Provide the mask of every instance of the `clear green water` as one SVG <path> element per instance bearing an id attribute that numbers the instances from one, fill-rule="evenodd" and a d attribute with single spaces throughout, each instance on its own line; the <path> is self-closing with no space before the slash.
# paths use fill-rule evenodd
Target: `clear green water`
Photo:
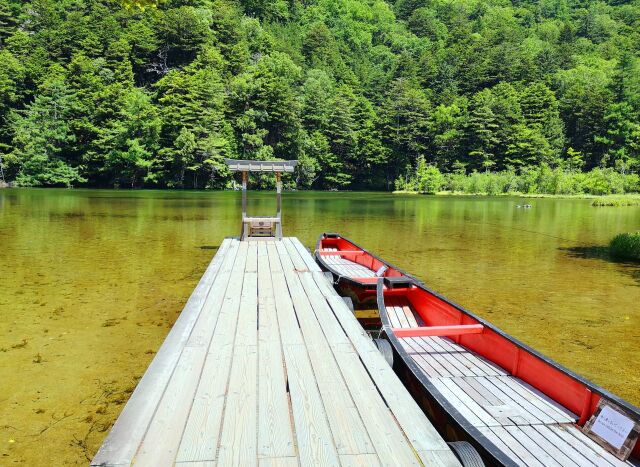
<path id="1" fill-rule="evenodd" d="M 238 193 L 73 190 L 5 190 L 0 190 L 0 465 L 83 465 L 95 453 L 223 238 L 238 233 L 240 204 Z M 640 361 L 636 358 L 640 333 L 640 266 L 610 262 L 600 249 L 616 233 L 640 229 L 640 207 L 593 208 L 588 200 L 537 199 L 525 201 L 535 206 L 529 210 L 514 208 L 524 200 L 514 198 L 430 197 L 361 193 L 286 193 L 284 204 L 284 234 L 297 236 L 310 248 L 322 231 L 338 231 L 426 281 L 433 288 L 460 303 L 563 364 L 633 402 L 640 405 Z M 252 214 L 267 214 L 275 207 L 272 193 L 255 194 Z"/>

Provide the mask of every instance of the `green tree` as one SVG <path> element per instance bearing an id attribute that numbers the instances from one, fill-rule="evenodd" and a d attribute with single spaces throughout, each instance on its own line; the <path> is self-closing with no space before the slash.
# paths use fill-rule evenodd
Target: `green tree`
<path id="1" fill-rule="evenodd" d="M 520 103 L 526 124 L 530 127 L 535 127 L 547 140 L 553 152 L 554 156 L 558 157 L 561 153 L 564 147 L 564 126 L 560 116 L 559 106 L 554 94 L 544 83 L 538 82 L 526 87 L 520 97 Z"/>
<path id="2" fill-rule="evenodd" d="M 491 97 L 490 104 L 496 120 L 497 127 L 495 133 L 497 138 L 496 151 L 496 168 L 503 171 L 507 166 L 509 162 L 506 158 L 509 146 L 518 139 L 521 133 L 521 126 L 525 124 L 524 118 L 522 114 L 518 93 L 514 86 L 509 83 L 500 83 L 491 89 Z"/>
<path id="3" fill-rule="evenodd" d="M 201 54 L 200 58 L 182 71 L 175 70 L 170 72 L 156 84 L 158 96 L 157 100 L 161 110 L 162 123 L 160 155 L 170 176 L 167 182 L 170 186 L 185 187 L 185 171 L 191 173 L 189 186 L 197 187 L 197 180 L 204 182 L 214 177 L 213 170 L 218 168 L 222 159 L 226 156 L 230 156 L 233 138 L 229 124 L 225 121 L 226 97 L 219 67 L 223 64 L 218 51 L 210 50 Z M 185 149 L 176 145 L 185 143 L 186 131 L 193 135 L 196 147 L 193 151 L 193 160 L 187 163 L 183 159 Z"/>
<path id="4" fill-rule="evenodd" d="M 363 96 L 356 96 L 353 109 L 353 118 L 355 126 L 355 146 L 352 150 L 349 163 L 349 170 L 353 175 L 353 185 L 358 188 L 388 188 L 392 181 L 388 172 L 388 164 L 390 156 L 389 150 L 383 144 L 380 129 L 380 118 L 370 100 Z"/>
<path id="5" fill-rule="evenodd" d="M 0 152 L 9 152 L 11 145 L 11 131 L 9 118 L 11 111 L 20 103 L 23 98 L 20 87 L 20 82 L 24 79 L 25 73 L 25 69 L 18 59 L 12 53 L 7 50 L 0 50 L 0 62 L 2 65 L 0 68 Z"/>
<path id="6" fill-rule="evenodd" d="M 408 19 L 408 26 L 413 33 L 419 36 L 426 37 L 435 42 L 445 42 L 448 38 L 448 30 L 445 24 L 438 19 L 435 10 L 423 7 L 415 10 Z"/>
<path id="7" fill-rule="evenodd" d="M 167 67 L 184 65 L 194 60 L 201 49 L 213 39 L 213 33 L 209 26 L 212 20 L 211 13 L 208 9 L 188 6 L 164 10 L 158 18 L 157 28 L 160 47 L 164 49 L 166 56 Z"/>
<path id="8" fill-rule="evenodd" d="M 241 147 L 240 152 L 248 158 L 265 158 L 273 156 L 284 159 L 289 159 L 300 152 L 302 142 L 301 103 L 297 96 L 301 78 L 301 70 L 289 57 L 281 53 L 276 53 L 264 57 L 249 71 L 235 78 L 231 85 L 231 107 L 235 121 L 236 134 Z"/>
<path id="9" fill-rule="evenodd" d="M 640 162 L 640 153 L 638 150 L 638 137 L 640 134 L 640 114 L 633 109 L 628 103 L 623 102 L 614 104 L 608 109 L 607 113 L 604 117 L 604 123 L 607 127 L 604 135 L 596 137 L 597 142 L 603 144 L 606 149 L 607 163 L 624 173 L 637 169 Z"/>
<path id="10" fill-rule="evenodd" d="M 336 189 L 345 187 L 350 183 L 351 177 L 345 172 L 344 165 L 341 161 L 331 150 L 330 143 L 326 136 L 318 131 L 314 131 L 305 141 L 305 153 L 314 162 L 311 167 L 317 167 L 317 171 L 312 174 L 317 176 L 313 178 L 314 185 L 327 189 Z"/>
<path id="11" fill-rule="evenodd" d="M 329 140 L 330 149 L 332 154 L 336 156 L 342 163 L 352 163 L 354 158 L 357 141 L 357 130 L 355 118 L 355 112 L 356 98 L 351 88 L 342 85 L 331 102 L 331 111 L 326 133 Z M 344 174 L 344 178 L 351 178 L 350 175 Z"/>
<path id="12" fill-rule="evenodd" d="M 303 103 L 302 108 L 302 119 L 303 123 L 308 130 L 318 130 L 325 131 L 328 127 L 333 107 L 332 103 L 335 97 L 335 84 L 328 74 L 322 70 L 312 69 L 307 73 L 307 77 L 303 85 L 302 96 Z"/>
<path id="13" fill-rule="evenodd" d="M 474 96 L 471 102 L 469 118 L 467 124 L 467 143 L 469 160 L 468 161 L 471 168 L 488 170 L 496 164 L 496 147 L 499 141 L 498 135 L 499 123 L 491 105 L 492 96 L 490 90 L 484 90 Z"/>
<path id="14" fill-rule="evenodd" d="M 0 0 L 0 47 L 4 45 L 7 38 L 13 34 L 18 24 L 17 11 L 14 3 L 7 0 Z"/>
<path id="15" fill-rule="evenodd" d="M 65 150 L 75 139 L 68 122 L 73 115 L 75 97 L 66 83 L 62 74 L 57 70 L 42 85 L 34 101 L 16 117 L 13 155 L 19 166 L 16 182 L 20 185 L 31 186 L 69 186 L 86 181 L 81 175 L 78 165 L 73 167 L 65 157 Z"/>
<path id="16" fill-rule="evenodd" d="M 424 156 L 419 156 L 417 161 L 416 174 L 416 182 L 418 191 L 430 194 L 434 194 L 441 190 L 444 183 L 444 178 L 436 166 L 432 165 L 426 163 Z"/>
<path id="17" fill-rule="evenodd" d="M 404 80 L 397 80 L 393 85 L 388 94 L 383 108 L 382 131 L 393 154 L 393 163 L 398 167 L 404 167 L 407 163 L 416 164 L 418 156 L 427 154 L 429 145 L 429 119 L 432 108 L 430 100 L 423 90 L 417 87 L 415 83 Z"/>
<path id="18" fill-rule="evenodd" d="M 505 162 L 509 165 L 518 168 L 536 165 L 543 163 L 547 164 L 552 161 L 553 151 L 549 145 L 548 141 L 541 133 L 539 129 L 535 127 L 529 127 L 518 123 L 514 128 L 513 134 L 507 146 L 505 153 Z"/>
<path id="19" fill-rule="evenodd" d="M 251 15 L 259 17 L 266 20 L 287 20 L 289 17 L 289 2 L 282 0 L 242 0 L 242 3 L 247 13 Z"/>
<path id="20" fill-rule="evenodd" d="M 123 94 L 118 105 L 119 109 L 115 117 L 109 120 L 106 127 L 101 132 L 96 144 L 105 154 L 104 170 L 116 186 L 136 187 L 144 183 L 151 184 L 157 182 L 158 173 L 156 171 L 160 162 L 157 158 L 161 121 L 157 110 L 153 105 L 149 95 L 143 91 L 133 88 Z"/>
<path id="21" fill-rule="evenodd" d="M 189 169 L 195 172 L 200 168 L 196 163 L 195 155 L 197 147 L 195 136 L 191 131 L 183 127 L 178 135 L 174 144 L 177 150 L 175 153 L 177 157 L 175 162 L 179 167 L 179 186 L 184 186 L 184 178 L 186 170 Z"/>
<path id="22" fill-rule="evenodd" d="M 599 61 L 593 68 L 581 65 L 575 68 L 558 73 L 559 99 L 561 114 L 566 128 L 569 146 L 585 154 L 586 169 L 589 169 L 606 163 L 606 147 L 600 138 L 606 134 L 604 118 L 612 103 L 613 95 L 610 88 L 611 78 L 611 70 L 608 64 Z"/>
<path id="23" fill-rule="evenodd" d="M 456 104 L 449 105 L 451 106 L 441 105 L 437 106 L 433 111 L 429 120 L 429 131 L 431 135 L 432 143 L 432 153 L 435 164 L 442 169 L 447 170 L 451 170 L 455 162 L 463 158 L 462 150 L 463 146 L 464 128 L 466 116 L 461 108 Z"/>

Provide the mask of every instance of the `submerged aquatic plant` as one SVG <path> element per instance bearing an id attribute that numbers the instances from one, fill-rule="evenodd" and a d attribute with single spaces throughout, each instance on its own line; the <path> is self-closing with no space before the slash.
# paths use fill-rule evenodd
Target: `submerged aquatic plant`
<path id="1" fill-rule="evenodd" d="M 611 240 L 609 248 L 611 255 L 617 258 L 638 261 L 640 261 L 640 231 L 635 232 L 619 234 Z"/>
<path id="2" fill-rule="evenodd" d="M 20 349 L 25 348 L 28 344 L 28 340 L 26 339 L 24 339 L 19 343 L 11 346 L 11 348 L 16 349 Z"/>

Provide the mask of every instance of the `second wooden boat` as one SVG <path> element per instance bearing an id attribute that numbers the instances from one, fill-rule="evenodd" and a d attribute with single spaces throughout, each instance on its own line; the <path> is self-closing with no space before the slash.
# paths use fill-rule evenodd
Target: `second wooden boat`
<path id="1" fill-rule="evenodd" d="M 383 331 L 393 348 L 395 369 L 407 387 L 447 440 L 465 440 L 473 445 L 488 465 L 560 466 L 613 466 L 640 465 L 640 445 L 634 445 L 635 433 L 619 433 L 620 453 L 632 453 L 626 462 L 615 456 L 613 446 L 596 436 L 585 434 L 585 424 L 589 426 L 607 410 L 615 415 L 621 423 L 639 430 L 640 409 L 623 400 L 565 368 L 510 336 L 496 327 L 417 282 L 379 279 L 377 297 Z"/>
<path id="2" fill-rule="evenodd" d="M 405 272 L 364 249 L 354 242 L 336 233 L 322 233 L 316 242 L 315 257 L 317 262 L 323 270 L 332 273 L 334 283 L 342 295 L 351 297 L 355 304 L 370 302 L 375 302 L 378 278 L 407 278 L 417 280 Z"/>

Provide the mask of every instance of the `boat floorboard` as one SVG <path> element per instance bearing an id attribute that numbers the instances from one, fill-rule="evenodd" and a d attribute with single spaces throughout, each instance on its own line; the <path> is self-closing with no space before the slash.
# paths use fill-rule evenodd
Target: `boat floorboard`
<path id="1" fill-rule="evenodd" d="M 578 417 L 520 379 L 512 376 L 488 360 L 445 337 L 416 337 L 398 339 L 406 352 L 436 389 L 470 424 L 476 428 L 492 443 L 518 465 L 537 467 L 558 466 L 617 466 L 634 465 L 630 461 L 622 462 L 585 435 L 575 425 Z M 417 327 L 425 324 L 406 302 L 396 299 L 385 306 L 391 326 L 395 328 Z"/>
<path id="2" fill-rule="evenodd" d="M 302 244 L 293 237 L 277 241 L 243 241 L 226 238 L 171 331 L 92 462 L 92 466 L 237 465 L 283 466 L 314 465 L 458 465 L 458 461 L 410 396 Z"/>

